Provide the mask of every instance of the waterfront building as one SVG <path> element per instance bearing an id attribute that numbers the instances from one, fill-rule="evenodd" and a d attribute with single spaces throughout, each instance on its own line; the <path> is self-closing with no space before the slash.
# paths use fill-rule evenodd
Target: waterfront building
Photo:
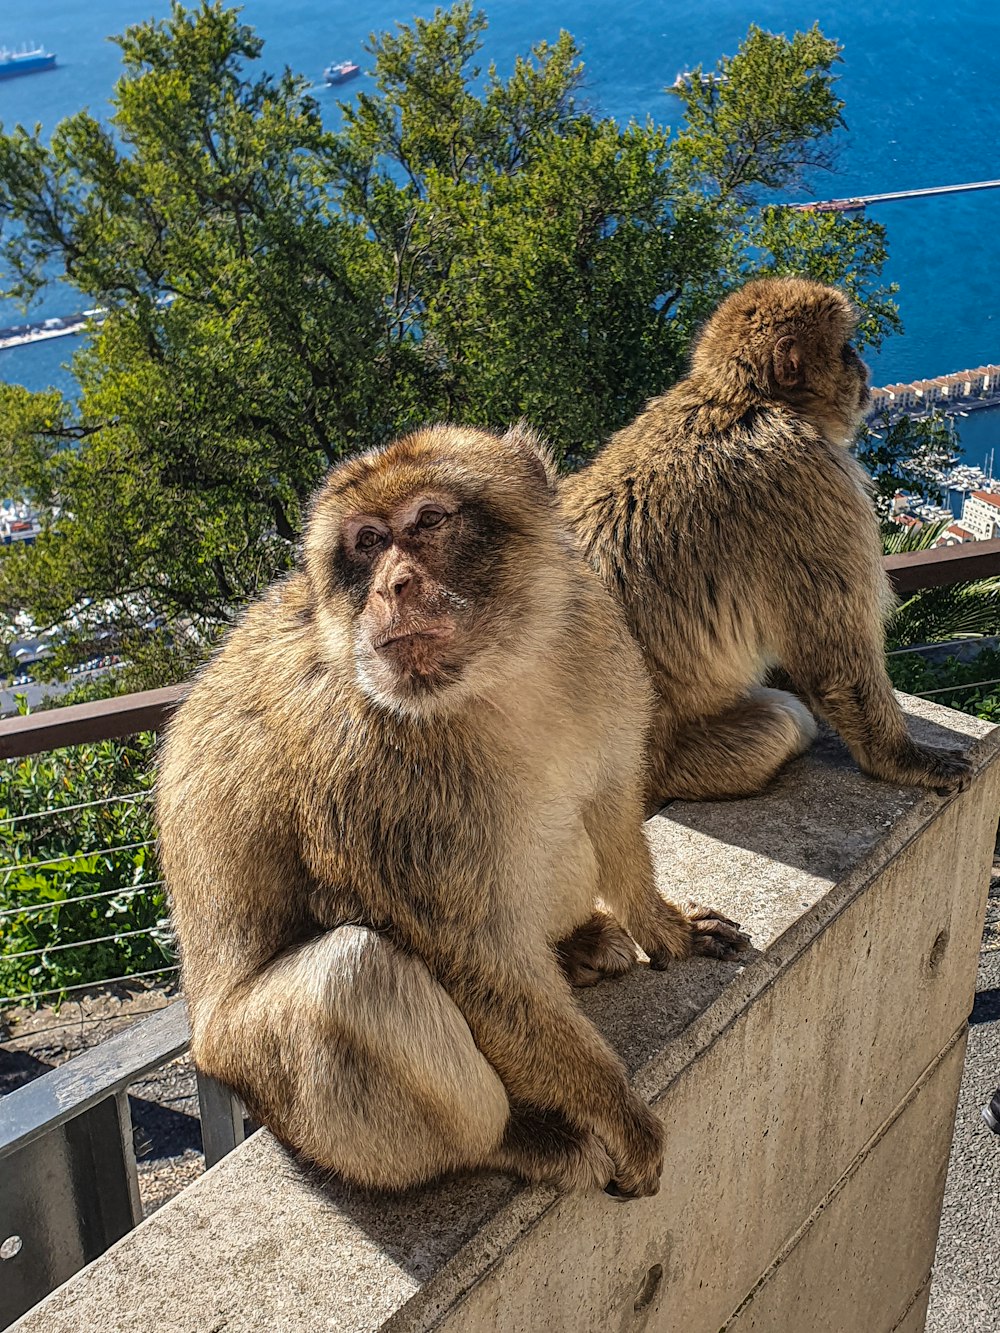
<path id="1" fill-rule="evenodd" d="M 970 493 L 965 499 L 960 526 L 971 534 L 973 540 L 990 540 L 1000 536 L 1000 496 L 987 491 L 979 490 Z"/>
<path id="2" fill-rule="evenodd" d="M 948 526 L 940 536 L 933 543 L 933 547 L 952 546 L 975 541 L 976 537 L 967 529 L 956 523 Z"/>

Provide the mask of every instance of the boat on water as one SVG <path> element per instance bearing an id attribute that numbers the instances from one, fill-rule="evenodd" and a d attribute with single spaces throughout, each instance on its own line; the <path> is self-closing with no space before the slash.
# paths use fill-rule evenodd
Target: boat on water
<path id="1" fill-rule="evenodd" d="M 0 48 L 0 80 L 20 75 L 46 71 L 54 68 L 56 64 L 56 55 L 45 51 L 43 47 L 30 48 L 25 47 L 18 51 L 9 50 L 5 47 Z"/>
<path id="2" fill-rule="evenodd" d="M 723 85 L 729 82 L 728 76 L 711 71 L 707 72 L 696 73 L 690 70 L 680 71 L 671 85 L 672 89 L 677 90 L 692 85 L 697 81 L 703 88 L 715 85 Z"/>
<path id="3" fill-rule="evenodd" d="M 360 66 L 353 62 L 345 60 L 328 66 L 323 70 L 323 76 L 327 85 L 336 85 L 341 84 L 351 79 L 360 73 Z"/>
<path id="4" fill-rule="evenodd" d="M 865 211 L 866 201 L 862 198 L 830 200 L 792 204 L 791 208 L 796 211 L 845 213 Z"/>

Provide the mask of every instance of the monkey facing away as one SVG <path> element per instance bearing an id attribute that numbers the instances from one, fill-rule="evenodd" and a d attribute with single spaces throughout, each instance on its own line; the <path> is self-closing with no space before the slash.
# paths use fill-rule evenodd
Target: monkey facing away
<path id="1" fill-rule="evenodd" d="M 564 483 L 562 507 L 589 560 L 621 605 L 646 661 L 656 692 L 647 797 L 653 806 L 669 798 L 712 799 L 759 793 L 786 761 L 808 747 L 817 732 L 813 712 L 833 724 L 864 771 L 888 781 L 952 791 L 966 784 L 969 764 L 960 751 L 921 745 L 911 738 L 884 667 L 884 619 L 893 602 L 865 473 L 847 451 L 868 403 L 867 370 L 851 344 L 857 314 L 841 291 L 799 278 L 769 278 L 752 282 L 723 301 L 695 343 L 690 374 L 613 437 L 594 462 Z M 782 667 L 810 707 L 788 692 L 762 687 L 767 671 Z"/>
<path id="2" fill-rule="evenodd" d="M 682 911 L 658 895 L 642 827 L 641 767 L 650 696 L 640 657 L 612 600 L 574 550 L 559 516 L 547 465 L 531 436 L 517 428 L 503 437 L 439 426 L 350 461 L 332 472 L 311 510 L 302 568 L 258 600 L 194 687 L 167 731 L 157 795 L 162 855 L 180 946 L 198 1066 L 236 1089 L 254 1116 L 311 1160 L 363 1185 L 398 1189 L 450 1170 L 486 1165 L 566 1187 L 604 1186 L 625 1197 L 653 1193 L 662 1167 L 660 1122 L 632 1091 L 619 1060 L 574 1005 L 564 971 L 580 983 L 623 971 L 635 961 L 634 938 L 656 967 L 696 951 L 724 956 L 746 943 L 733 922 L 692 906 Z M 621 922 L 594 907 L 600 897 Z"/>

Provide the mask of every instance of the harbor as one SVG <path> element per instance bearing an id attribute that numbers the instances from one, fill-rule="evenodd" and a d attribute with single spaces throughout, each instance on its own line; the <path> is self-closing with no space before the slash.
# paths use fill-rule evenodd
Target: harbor
<path id="1" fill-rule="evenodd" d="M 870 419 L 888 415 L 890 419 L 904 415 L 919 419 L 937 413 L 954 416 L 1000 405 L 1000 365 L 991 363 L 971 369 L 958 371 L 904 383 L 895 383 L 871 389 L 871 403 L 868 415 Z"/>

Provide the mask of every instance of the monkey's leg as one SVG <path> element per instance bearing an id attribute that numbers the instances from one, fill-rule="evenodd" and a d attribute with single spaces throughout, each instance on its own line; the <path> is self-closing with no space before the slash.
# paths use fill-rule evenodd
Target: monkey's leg
<path id="1" fill-rule="evenodd" d="M 653 813 L 670 799 L 713 800 L 755 796 L 764 790 L 785 763 L 805 751 L 818 733 L 815 719 L 802 702 L 787 692 L 760 687 L 749 692 L 747 697 L 720 714 L 694 719 L 676 728 L 663 710 L 655 715 L 648 748 L 647 812 Z"/>
<path id="2" fill-rule="evenodd" d="M 524 940 L 519 954 L 513 955 L 506 937 L 503 946 L 480 939 L 471 943 L 456 939 L 445 985 L 467 1018 L 477 1045 L 500 1076 L 513 1103 L 537 1107 L 573 1127 L 592 1131 L 605 1147 L 614 1167 L 614 1192 L 634 1198 L 657 1192 L 662 1164 L 662 1130 L 658 1119 L 631 1089 L 621 1063 L 588 1020 L 575 1008 L 569 988 L 559 971 L 553 950 L 543 941 Z"/>
<path id="3" fill-rule="evenodd" d="M 825 717 L 842 737 L 861 769 L 877 778 L 904 785 L 919 785 L 945 793 L 963 790 L 968 784 L 972 765 L 962 750 L 920 744 L 910 736 L 904 714 L 897 701 L 885 668 L 882 644 L 869 644 L 860 634 L 850 641 L 850 658 L 846 657 L 843 642 L 830 644 L 826 651 L 822 645 L 811 645 L 809 652 L 789 657 L 787 668 L 815 710 Z"/>
<path id="4" fill-rule="evenodd" d="M 689 902 L 681 907 L 664 898 L 657 889 L 651 855 L 642 826 L 642 812 L 638 795 L 619 789 L 606 789 L 587 811 L 584 818 L 596 856 L 598 868 L 598 895 L 610 905 L 657 970 L 666 967 L 670 960 L 701 954 L 730 959 L 748 946 L 750 940 L 733 921 L 720 912 Z"/>
<path id="5" fill-rule="evenodd" d="M 601 1188 L 609 1181 L 613 1166 L 594 1135 L 556 1121 L 533 1135 L 534 1116 L 525 1109 L 512 1110 L 500 1079 L 474 1043 L 463 1015 L 421 962 L 369 929 L 345 925 L 281 957 L 210 1009 L 196 1007 L 193 1046 L 198 1065 L 238 1089 L 254 1116 L 306 1157 L 361 1185 L 393 1190 L 408 1187 L 450 1171 L 486 1166 L 566 1188 Z"/>
<path id="6" fill-rule="evenodd" d="M 572 986 L 585 987 L 593 985 L 605 977 L 620 975 L 630 969 L 636 961 L 636 951 L 634 941 L 610 914 L 596 910 L 591 917 L 557 945 L 556 952 L 561 968 Z"/>

